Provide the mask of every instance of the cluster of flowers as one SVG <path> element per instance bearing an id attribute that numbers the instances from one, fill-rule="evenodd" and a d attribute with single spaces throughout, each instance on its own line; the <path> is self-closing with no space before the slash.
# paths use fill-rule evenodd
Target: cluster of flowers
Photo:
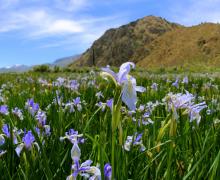
<path id="1" fill-rule="evenodd" d="M 72 167 L 71 168 L 71 172 L 72 172 L 67 178 L 67 180 L 77 179 L 78 174 L 79 175 L 86 178 L 89 178 L 89 180 L 100 180 L 101 178 L 101 173 L 98 165 L 96 166 L 91 166 L 91 165 L 93 161 L 91 160 L 87 160 L 84 162 L 80 164 L 81 151 L 78 145 L 85 142 L 85 139 L 83 138 L 83 134 L 79 134 L 78 131 L 76 131 L 72 129 L 71 129 L 67 132 L 66 132 L 64 137 L 60 137 L 60 140 L 63 141 L 66 139 L 68 139 L 73 145 L 71 151 L 71 157 L 73 161 Z M 107 163 L 104 168 L 104 173 L 106 177 L 107 180 L 110 180 L 111 178 L 111 167 L 109 163 Z"/>
<path id="2" fill-rule="evenodd" d="M 58 79 L 51 84 L 56 87 L 60 87 L 62 86 L 67 88 L 73 90 L 77 91 L 79 87 L 79 84 L 77 80 L 68 80 L 64 78 L 60 77 L 58 78 L 56 78 Z"/>
<path id="3" fill-rule="evenodd" d="M 195 98 L 192 94 L 187 91 L 186 92 L 185 94 L 179 93 L 176 94 L 170 93 L 162 100 L 167 103 L 169 112 L 170 111 L 172 111 L 175 118 L 178 119 L 178 115 L 177 111 L 180 109 L 186 110 L 185 111 L 185 113 L 188 113 L 190 120 L 191 123 L 194 120 L 196 120 L 197 124 L 199 124 L 201 119 L 200 111 L 207 107 L 206 103 L 204 102 L 198 103 L 200 104 L 195 104 Z"/>
<path id="4" fill-rule="evenodd" d="M 6 139 L 4 138 L 10 139 L 12 133 L 13 139 L 13 144 L 17 146 L 15 150 L 18 156 L 20 156 L 21 151 L 25 148 L 25 149 L 30 150 L 32 149 L 33 145 L 35 145 L 39 152 L 39 147 L 37 143 L 36 144 L 35 139 L 31 131 L 28 131 L 18 130 L 15 126 L 11 134 L 9 125 L 5 124 L 3 124 L 2 130 L 2 134 L 0 134 L 0 145 L 1 147 L 4 143 L 5 145 Z M 6 150 L 0 150 L 2 152 L 1 155 L 5 154 L 8 151 Z M 18 140 L 23 133 L 23 137 L 21 142 L 18 141 Z"/>
<path id="5" fill-rule="evenodd" d="M 136 133 L 132 136 L 127 136 L 127 138 L 125 144 L 124 143 L 123 147 L 126 151 L 130 151 L 132 146 L 134 147 L 135 146 L 140 146 L 140 151 L 142 152 L 146 150 L 146 148 L 143 144 L 142 139 L 142 135 L 144 134 L 140 133 L 141 134 Z"/>
<path id="6" fill-rule="evenodd" d="M 154 103 L 150 101 L 151 102 L 149 102 L 145 105 L 141 105 L 135 110 L 137 111 L 130 111 L 128 112 L 131 116 L 136 113 L 138 112 L 141 115 L 139 119 L 137 119 L 134 117 L 132 117 L 133 122 L 135 122 L 135 124 L 138 120 L 138 126 L 143 125 L 153 124 L 155 122 L 150 118 L 152 117 L 150 117 L 152 113 L 157 106 L 162 105 L 162 103 L 160 103 L 157 101 Z"/>
<path id="7" fill-rule="evenodd" d="M 40 133 L 42 132 L 42 136 L 43 135 L 49 136 L 50 134 L 50 126 L 48 125 L 46 125 L 47 115 L 46 117 L 46 112 L 41 110 L 38 103 L 35 103 L 33 99 L 28 99 L 25 105 L 25 107 L 29 112 L 32 116 L 33 117 L 37 120 L 37 127 L 35 128 L 37 133 L 39 134 L 37 135 L 41 135 Z M 41 131 L 42 129 L 43 131 Z"/>
<path id="8" fill-rule="evenodd" d="M 26 129 L 23 130 L 19 129 L 19 130 L 15 127 L 10 131 L 11 127 L 7 124 L 3 124 L 2 129 L 2 134 L 0 134 L 0 146 L 6 143 L 6 138 L 10 139 L 12 135 L 13 139 L 13 144 L 17 146 L 16 147 L 15 151 L 19 157 L 21 152 L 25 147 L 25 149 L 30 150 L 32 149 L 33 145 L 35 145 L 39 151 L 39 147 L 37 143 L 36 141 L 35 143 L 35 138 L 31 131 L 26 131 Z M 46 121 L 47 117 L 45 112 L 40 109 L 39 104 L 35 103 L 33 99 L 28 99 L 25 105 L 25 107 L 31 115 L 33 117 L 37 120 L 37 127 L 35 127 L 35 130 L 39 137 L 50 136 L 51 132 L 50 131 L 50 126 L 46 125 Z M 24 118 L 22 110 L 16 107 L 17 108 L 12 109 L 12 114 L 13 114 L 21 120 L 24 120 Z M 8 116 L 10 113 L 7 105 L 1 105 L 0 108 L 0 114 L 6 116 Z M 7 152 L 2 150 L 1 150 L 1 152 Z M 17 140 L 21 140 L 20 142 Z M 1 153 L 2 155 L 5 153 Z"/>

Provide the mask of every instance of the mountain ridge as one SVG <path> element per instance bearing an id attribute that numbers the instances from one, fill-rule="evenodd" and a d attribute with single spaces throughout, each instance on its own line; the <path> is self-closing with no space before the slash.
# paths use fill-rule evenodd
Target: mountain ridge
<path id="1" fill-rule="evenodd" d="M 104 35 L 95 41 L 90 48 L 85 51 L 79 59 L 70 65 L 70 67 L 85 66 L 107 66 L 105 65 L 119 66 L 124 62 L 129 61 L 133 61 L 140 67 L 144 68 L 191 67 L 193 66 L 210 67 L 220 66 L 220 25 L 215 23 L 202 23 L 189 27 L 184 26 L 177 23 L 170 22 L 163 18 L 152 16 L 147 16 L 133 22 L 123 25 L 118 28 L 110 29 L 105 32 Z"/>
<path id="2" fill-rule="evenodd" d="M 84 53 L 82 55 L 72 66 L 76 65 L 77 66 L 82 66 L 86 65 L 89 66 L 93 65 L 97 66 L 101 66 L 109 64 L 110 65 L 118 66 L 128 59 L 134 59 L 134 62 L 137 62 L 148 54 L 148 46 L 154 39 L 168 31 L 169 31 L 183 26 L 175 23 L 171 23 L 164 19 L 160 17 L 150 16 L 145 17 L 121 26 L 118 28 L 113 28 L 106 31 L 103 36 L 102 36 L 92 44 L 92 46 Z M 109 62 L 106 64 L 106 60 Z"/>

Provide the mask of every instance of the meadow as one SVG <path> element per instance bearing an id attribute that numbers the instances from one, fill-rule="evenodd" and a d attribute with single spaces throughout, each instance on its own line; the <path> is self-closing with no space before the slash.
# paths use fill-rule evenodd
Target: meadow
<path id="1" fill-rule="evenodd" d="M 107 68 L 85 73 L 42 73 L 0 74 L 0 179 L 81 179 L 116 179 L 120 180 L 133 179 L 185 179 L 218 179 L 220 175 L 220 94 L 219 90 L 220 80 L 218 74 L 212 73 L 176 73 L 147 73 L 133 69 L 133 64 L 128 63 L 115 70 L 117 74 Z"/>

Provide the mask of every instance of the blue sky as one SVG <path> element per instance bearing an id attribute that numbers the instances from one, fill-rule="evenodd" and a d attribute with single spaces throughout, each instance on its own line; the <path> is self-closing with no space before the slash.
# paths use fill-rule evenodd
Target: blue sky
<path id="1" fill-rule="evenodd" d="M 150 15 L 160 16 L 170 21 L 179 23 L 188 26 L 194 25 L 203 22 L 220 22 L 220 0 L 145 0 L 0 0 L 0 67 L 9 66 L 17 64 L 22 64 L 31 65 L 52 62 L 59 58 L 81 53 L 91 46 L 92 42 L 101 36 L 107 29 L 116 27 L 145 16 Z"/>

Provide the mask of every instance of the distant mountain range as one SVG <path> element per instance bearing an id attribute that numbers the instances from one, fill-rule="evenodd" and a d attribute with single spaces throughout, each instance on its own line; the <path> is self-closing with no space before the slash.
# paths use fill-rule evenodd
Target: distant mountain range
<path id="1" fill-rule="evenodd" d="M 45 64 L 51 67 L 57 66 L 62 67 L 66 67 L 70 64 L 72 63 L 80 57 L 80 55 L 76 55 L 68 57 L 58 59 L 52 63 L 47 63 Z M 31 70 L 34 66 L 38 66 L 36 65 L 31 66 L 21 65 L 13 65 L 15 66 L 11 66 L 0 68 L 0 73 L 13 72 L 25 72 Z M 40 63 L 39 65 L 41 65 Z"/>
<path id="2" fill-rule="evenodd" d="M 129 61 L 135 62 L 139 67 L 148 68 L 187 67 L 200 67 L 200 69 L 211 67 L 220 67 L 220 24 L 210 23 L 202 23 L 196 26 L 188 27 L 175 23 L 170 22 L 160 17 L 151 16 L 147 16 L 143 18 L 117 28 L 107 30 L 99 39 L 95 41 L 89 49 L 85 52 L 82 55 L 79 59 L 71 64 L 70 67 L 85 66 L 104 66 L 109 65 L 118 66 L 124 62 Z"/>
<path id="3" fill-rule="evenodd" d="M 80 58 L 81 55 L 76 55 L 72 56 L 58 59 L 53 63 L 49 65 L 53 66 L 66 67 L 67 66 L 75 61 Z"/>

